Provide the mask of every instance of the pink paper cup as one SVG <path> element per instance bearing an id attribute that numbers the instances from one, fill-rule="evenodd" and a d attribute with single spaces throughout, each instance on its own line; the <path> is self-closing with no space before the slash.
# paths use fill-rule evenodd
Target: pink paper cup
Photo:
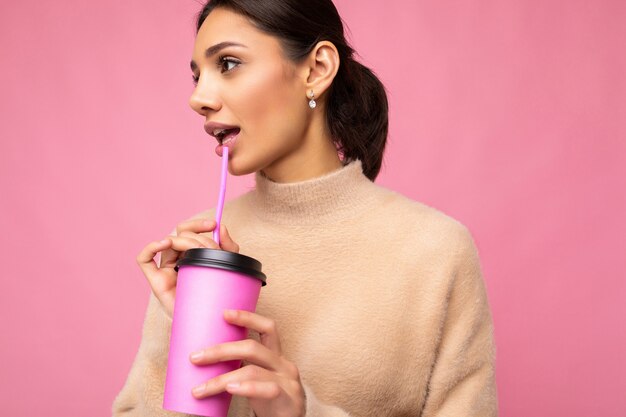
<path id="1" fill-rule="evenodd" d="M 231 309 L 255 311 L 261 287 L 266 285 L 266 277 L 261 271 L 261 263 L 255 259 L 247 256 L 227 251 L 201 248 L 194 248 L 183 253 L 176 266 L 178 273 L 163 404 L 163 408 L 167 410 L 209 417 L 227 417 L 232 395 L 226 392 L 202 399 L 196 399 L 192 394 L 192 389 L 212 378 L 239 369 L 241 360 L 226 361 L 208 365 L 194 365 L 189 358 L 191 353 L 217 344 L 246 339 L 248 332 L 246 328 L 229 324 L 223 317 L 224 310 Z"/>

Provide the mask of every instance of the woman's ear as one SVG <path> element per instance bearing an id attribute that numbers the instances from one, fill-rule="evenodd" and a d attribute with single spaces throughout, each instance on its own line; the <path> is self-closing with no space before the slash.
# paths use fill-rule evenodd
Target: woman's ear
<path id="1" fill-rule="evenodd" d="M 306 60 L 308 71 L 308 75 L 306 79 L 305 88 L 307 95 L 310 90 L 313 90 L 316 99 L 319 99 L 330 86 L 339 69 L 340 61 L 338 52 L 334 44 L 328 41 L 319 41 L 309 54 L 309 58 Z"/>

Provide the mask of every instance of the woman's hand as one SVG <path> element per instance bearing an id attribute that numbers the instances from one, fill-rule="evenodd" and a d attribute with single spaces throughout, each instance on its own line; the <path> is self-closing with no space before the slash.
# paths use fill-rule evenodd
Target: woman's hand
<path id="1" fill-rule="evenodd" d="M 197 399 L 227 391 L 232 394 L 247 397 L 250 405 L 257 417 L 304 417 L 306 403 L 304 391 L 296 365 L 282 356 L 279 336 L 275 321 L 255 313 L 242 310 L 225 310 L 224 317 L 230 323 L 257 331 L 260 335 L 260 343 L 252 339 L 219 344 L 191 355 L 190 360 L 197 365 L 205 365 L 223 361 L 236 360 L 245 360 L 251 364 L 214 378 L 199 386 L 199 390 L 194 389 L 192 393 Z"/>
<path id="2" fill-rule="evenodd" d="M 209 236 L 216 226 L 216 221 L 205 219 L 191 219 L 178 224 L 176 228 L 176 236 L 170 235 L 160 241 L 151 242 L 143 248 L 136 258 L 137 263 L 146 277 L 154 294 L 163 307 L 167 315 L 172 319 L 173 315 L 177 276 L 177 272 L 173 269 L 182 252 L 194 248 L 203 248 L 220 249 L 216 242 Z M 225 226 L 222 224 L 220 228 L 220 243 L 221 249 L 233 252 L 239 252 L 239 246 L 231 239 Z M 161 251 L 160 268 L 153 258 Z"/>

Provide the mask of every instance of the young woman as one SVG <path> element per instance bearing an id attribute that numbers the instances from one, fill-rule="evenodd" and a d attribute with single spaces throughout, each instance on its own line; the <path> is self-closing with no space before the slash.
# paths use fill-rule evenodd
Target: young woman
<path id="1" fill-rule="evenodd" d="M 385 89 L 371 71 L 353 59 L 353 51 L 345 40 L 341 20 L 331 0 L 218 0 L 207 3 L 199 14 L 191 67 L 196 87 L 190 100 L 191 107 L 201 115 L 208 134 L 215 137 L 218 155 L 226 145 L 230 147 L 229 171 L 232 175 L 256 174 L 256 188 L 225 205 L 220 249 L 246 254 L 262 261 L 268 284 L 261 292 L 256 312 L 225 312 L 225 320 L 250 329 L 250 339 L 207 348 L 189 359 L 199 366 L 225 360 L 242 360 L 242 368 L 208 381 L 192 393 L 198 398 L 227 391 L 233 394 L 229 417 L 404 416 L 497 416 L 493 324 L 476 248 L 468 228 L 442 212 L 374 184 L 382 162 L 388 127 L 388 110 Z M 161 409 L 176 283 L 175 261 L 183 251 L 196 247 L 219 248 L 212 238 L 214 210 L 208 210 L 180 223 L 166 239 L 148 244 L 136 258 L 152 289 L 139 350 L 124 386 L 113 404 L 114 416 L 169 416 L 178 414 Z M 159 267 L 152 259 L 161 252 Z"/>

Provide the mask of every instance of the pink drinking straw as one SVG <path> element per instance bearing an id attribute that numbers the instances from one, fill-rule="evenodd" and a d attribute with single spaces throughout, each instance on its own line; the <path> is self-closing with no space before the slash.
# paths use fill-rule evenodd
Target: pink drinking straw
<path id="1" fill-rule="evenodd" d="M 216 215 L 216 227 L 213 232 L 213 239 L 220 247 L 220 235 L 219 233 L 222 215 L 223 208 L 226 189 L 226 183 L 228 163 L 228 159 L 229 151 L 228 147 L 224 146 L 223 148 L 220 189 L 218 201 Z"/>

